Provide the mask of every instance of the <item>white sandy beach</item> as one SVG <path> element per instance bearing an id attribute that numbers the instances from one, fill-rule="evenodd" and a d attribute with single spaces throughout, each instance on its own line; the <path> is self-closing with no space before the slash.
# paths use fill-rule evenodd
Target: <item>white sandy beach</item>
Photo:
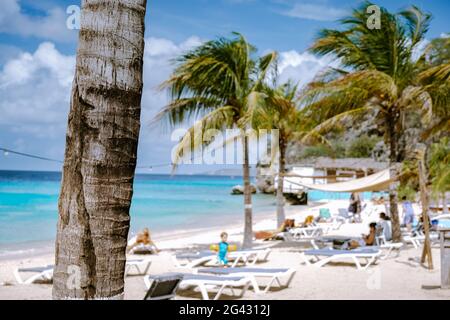
<path id="1" fill-rule="evenodd" d="M 402 250 L 400 256 L 382 260 L 366 271 L 359 271 L 351 264 L 332 264 L 319 269 L 301 264 L 300 253 L 303 248 L 296 246 L 289 247 L 281 246 L 274 246 L 268 262 L 258 265 L 262 267 L 284 267 L 295 268 L 297 272 L 289 288 L 280 290 L 275 289 L 265 295 L 255 295 L 252 291 L 247 292 L 243 299 L 282 299 L 286 300 L 309 299 L 347 299 L 351 300 L 368 299 L 389 299 L 393 300 L 406 299 L 450 299 L 450 290 L 440 290 L 440 254 L 437 247 L 433 249 L 433 254 L 435 270 L 429 271 L 419 264 L 422 251 L 408 246 Z M 175 250 L 185 252 L 217 242 L 221 231 L 228 231 L 230 235 L 230 242 L 238 242 L 242 239 L 241 226 L 231 225 L 225 227 L 181 232 L 173 235 L 155 236 L 155 240 L 163 252 L 152 257 L 152 264 L 148 274 L 158 274 L 170 271 L 181 271 L 175 268 L 171 256 Z M 0 261 L 0 299 L 51 299 L 51 285 L 17 285 L 13 273 L 16 267 L 32 267 L 53 264 L 54 258 L 52 251 L 38 256 L 23 257 Z M 125 299 L 143 299 L 146 291 L 142 276 L 130 276 L 126 278 Z M 348 224 L 332 234 L 355 236 L 367 232 L 367 224 L 372 220 L 376 221 L 376 214 L 365 219 L 364 224 Z M 313 214 L 317 215 L 320 207 L 309 208 L 303 207 L 288 207 L 287 216 L 301 222 L 308 215 Z M 267 218 L 255 223 L 254 230 L 274 229 L 276 220 Z M 321 205 L 329 208 L 333 211 L 346 206 L 348 202 L 335 200 Z M 201 296 L 190 291 L 180 293 L 177 299 L 197 299 Z M 233 299 L 233 297 L 224 295 L 222 299 Z"/>

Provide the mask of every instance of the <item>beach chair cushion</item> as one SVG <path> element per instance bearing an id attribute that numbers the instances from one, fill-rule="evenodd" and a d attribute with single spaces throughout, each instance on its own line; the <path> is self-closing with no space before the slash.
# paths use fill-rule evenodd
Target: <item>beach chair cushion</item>
<path id="1" fill-rule="evenodd" d="M 191 253 L 180 254 L 176 255 L 177 260 L 178 259 L 193 260 L 197 259 L 211 256 L 215 256 L 216 254 L 212 252 L 208 251 L 203 251 L 205 252 Z"/>
<path id="2" fill-rule="evenodd" d="M 54 265 L 50 265 L 43 267 L 25 268 L 19 268 L 18 270 L 19 272 L 30 273 L 41 273 L 50 270 L 54 269 Z"/>
<path id="3" fill-rule="evenodd" d="M 243 277 L 226 277 L 211 275 L 188 274 L 187 274 L 184 274 L 183 281 L 196 280 L 208 282 L 215 282 L 232 281 L 236 281 L 236 282 L 240 281 L 245 278 Z"/>
<path id="4" fill-rule="evenodd" d="M 356 255 L 360 254 L 361 255 L 370 255 L 379 253 L 379 249 L 366 247 L 367 248 L 360 248 L 352 250 L 337 250 L 326 248 L 328 249 L 311 250 L 305 251 L 305 255 L 320 256 L 327 256 L 327 257 L 339 255 L 346 255 L 351 254 Z"/>
<path id="5" fill-rule="evenodd" d="M 272 273 L 274 274 L 279 273 L 284 273 L 290 270 L 286 268 L 204 268 L 197 271 L 200 273 L 207 273 L 219 275 L 226 275 L 236 273 L 267 273 L 265 274 Z"/>

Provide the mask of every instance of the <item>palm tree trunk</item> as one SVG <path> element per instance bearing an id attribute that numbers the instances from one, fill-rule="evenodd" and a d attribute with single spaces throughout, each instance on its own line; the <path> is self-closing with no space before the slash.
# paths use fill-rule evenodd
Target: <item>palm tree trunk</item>
<path id="1" fill-rule="evenodd" d="M 252 209 L 252 196 L 250 180 L 249 152 L 249 144 L 248 137 L 244 134 L 243 143 L 243 148 L 244 160 L 243 169 L 244 191 L 244 202 L 245 218 L 244 233 L 243 248 L 251 248 L 253 244 L 253 232 Z"/>
<path id="2" fill-rule="evenodd" d="M 396 121 L 396 115 L 392 114 L 387 114 L 386 123 L 387 121 L 387 137 L 389 142 L 390 156 L 389 158 L 390 172 L 391 177 L 395 177 L 398 173 L 396 167 L 398 159 L 397 150 L 398 145 L 397 144 Z M 397 196 L 397 191 L 395 185 L 391 185 L 389 192 L 390 212 L 392 223 L 392 237 L 394 242 L 401 242 L 402 238 L 399 217 L 398 211 Z"/>
<path id="3" fill-rule="evenodd" d="M 133 184 L 140 124 L 144 39 L 144 20 L 146 9 L 146 0 L 112 0 L 108 1 L 84 0 L 82 4 L 81 24 L 74 82 L 72 90 L 61 191 L 59 201 L 59 215 L 57 231 L 53 293 L 53 299 L 122 299 L 124 292 L 124 272 L 126 260 L 125 253 L 130 222 L 129 212 L 133 191 Z"/>
<path id="4" fill-rule="evenodd" d="M 284 138 L 280 137 L 279 156 L 279 171 L 278 175 L 277 198 L 277 227 L 280 228 L 286 220 L 284 206 L 285 206 L 284 189 L 285 168 L 285 162 L 286 144 Z"/>

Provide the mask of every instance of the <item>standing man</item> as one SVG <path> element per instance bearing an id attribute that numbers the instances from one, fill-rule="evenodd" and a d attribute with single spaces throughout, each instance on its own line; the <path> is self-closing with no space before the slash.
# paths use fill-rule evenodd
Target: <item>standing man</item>
<path id="1" fill-rule="evenodd" d="M 407 200 L 407 198 L 405 195 L 402 199 L 402 203 L 403 211 L 404 216 L 403 225 L 407 227 L 409 233 L 411 231 L 414 221 L 415 217 L 414 210 L 411 202 Z"/>
<path id="2" fill-rule="evenodd" d="M 360 194 L 355 192 L 351 194 L 350 201 L 349 212 L 351 212 L 353 214 L 354 218 L 355 219 L 353 219 L 355 223 L 361 221 L 361 212 L 362 210 Z"/>

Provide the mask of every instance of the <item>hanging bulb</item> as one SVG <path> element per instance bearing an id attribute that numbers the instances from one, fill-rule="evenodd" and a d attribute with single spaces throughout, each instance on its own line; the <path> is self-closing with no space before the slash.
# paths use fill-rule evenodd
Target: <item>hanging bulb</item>
<path id="1" fill-rule="evenodd" d="M 4 151 L 4 155 L 5 157 L 9 155 L 9 152 L 8 151 Z"/>

